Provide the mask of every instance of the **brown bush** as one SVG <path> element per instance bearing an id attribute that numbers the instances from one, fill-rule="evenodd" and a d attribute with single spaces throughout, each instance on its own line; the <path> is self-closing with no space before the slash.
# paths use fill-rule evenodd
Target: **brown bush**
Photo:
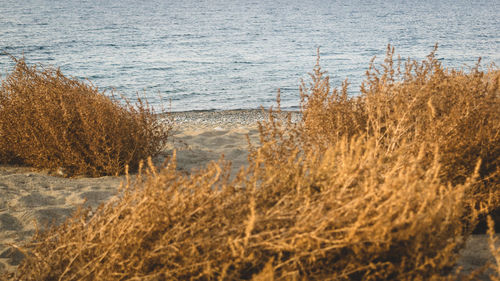
<path id="1" fill-rule="evenodd" d="M 139 161 L 157 153 L 164 147 L 169 131 L 168 123 L 159 121 L 147 104 L 140 100 L 134 105 L 129 103 L 122 105 L 115 97 L 109 98 L 92 85 L 64 76 L 59 69 L 45 68 L 38 66 L 28 66 L 23 59 L 15 60 L 15 67 L 2 83 L 0 90 L 0 163 L 12 163 L 30 165 L 39 168 L 47 168 L 53 170 L 63 168 L 68 175 L 81 174 L 93 176 L 112 175 L 123 173 L 125 165 L 129 164 L 132 169 L 137 168 Z"/>
<path id="2" fill-rule="evenodd" d="M 389 45 L 385 61 L 380 70 L 372 63 L 361 89 L 361 95 L 354 97 L 347 96 L 347 82 L 339 89 L 330 89 L 329 79 L 317 64 L 312 75 L 312 84 L 308 87 L 303 83 L 301 88 L 303 121 L 294 139 L 300 139 L 304 150 L 311 146 L 325 149 L 342 137 L 363 134 L 376 138 L 377 146 L 381 146 L 389 154 L 396 150 L 402 149 L 414 155 L 418 153 L 422 143 L 435 143 L 440 153 L 441 173 L 440 177 L 445 182 L 460 184 L 473 172 L 477 160 L 481 158 L 482 162 L 479 170 L 480 178 L 473 195 L 477 196 L 478 202 L 492 200 L 494 205 L 500 206 L 500 133 L 500 71 L 481 72 L 478 65 L 468 72 L 444 69 L 434 55 L 436 50 L 429 55 L 427 60 L 422 62 L 393 60 L 394 50 Z M 432 162 L 433 157 L 430 153 L 427 162 Z"/>
<path id="3" fill-rule="evenodd" d="M 102 207 L 91 217 L 88 212 L 82 212 L 59 228 L 38 236 L 30 253 L 19 269 L 17 279 L 22 280 L 122 280 L 135 278 L 142 280 L 230 280 L 249 279 L 267 274 L 278 280 L 300 279 L 365 280 L 410 280 L 443 277 L 443 270 L 450 269 L 464 240 L 462 218 L 466 207 L 464 197 L 472 182 L 457 186 L 443 185 L 439 178 L 439 165 L 436 160 L 430 169 L 423 169 L 420 158 L 397 153 L 391 160 L 381 157 L 384 151 L 376 147 L 374 139 L 358 138 L 336 142 L 325 153 L 311 152 L 302 156 L 294 154 L 283 165 L 263 166 L 264 157 L 257 156 L 247 170 L 243 170 L 233 182 L 227 181 L 229 168 L 214 164 L 202 172 L 188 176 L 177 174 L 174 163 L 158 173 L 151 169 L 145 180 L 126 187 L 121 198 Z"/>

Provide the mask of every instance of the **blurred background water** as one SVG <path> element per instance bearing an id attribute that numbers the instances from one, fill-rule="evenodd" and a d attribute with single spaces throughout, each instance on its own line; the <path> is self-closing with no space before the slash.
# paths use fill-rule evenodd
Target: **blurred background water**
<path id="1" fill-rule="evenodd" d="M 60 67 L 63 73 L 69 76 L 88 79 L 102 90 L 115 90 L 128 97 L 134 97 L 138 93 L 158 108 L 162 103 L 173 111 L 220 109 L 243 109 L 274 105 L 277 89 L 281 89 L 282 108 L 296 109 L 299 102 L 299 86 L 302 78 L 306 81 L 316 62 L 316 49 L 320 47 L 322 68 L 330 73 L 334 85 L 339 85 L 345 78 L 349 78 L 351 95 L 356 95 L 372 57 L 377 56 L 376 62 L 382 62 L 389 42 L 396 47 L 396 53 L 404 57 L 421 60 L 432 51 L 435 44 L 439 44 L 437 55 L 445 66 L 466 69 L 475 65 L 479 57 L 483 58 L 484 69 L 491 63 L 500 64 L 500 0 L 423 0 L 415 1 L 393 0 L 380 1 L 362 0 L 320 0 L 316 1 L 300 0 L 276 1 L 252 0 L 119 0 L 0 0 L 0 50 L 18 57 L 25 56 L 28 63 Z M 0 55 L 0 75 L 2 80 L 12 68 L 13 62 L 7 55 Z"/>

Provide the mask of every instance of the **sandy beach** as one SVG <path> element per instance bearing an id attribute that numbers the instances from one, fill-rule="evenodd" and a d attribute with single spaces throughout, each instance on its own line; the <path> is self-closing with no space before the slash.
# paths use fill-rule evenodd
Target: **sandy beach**
<path id="1" fill-rule="evenodd" d="M 125 180 L 125 176 L 115 177 L 87 178 L 83 177 L 69 178 L 62 177 L 58 172 L 38 171 L 28 167 L 0 166 L 0 273 L 14 270 L 24 256 L 12 246 L 21 246 L 31 238 L 35 231 L 36 227 L 43 228 L 50 224 L 61 224 L 79 205 L 84 204 L 94 208 L 114 196 L 121 182 Z M 209 111 L 174 113 L 170 116 L 175 120 L 175 126 L 167 148 L 161 155 L 154 160 L 157 165 L 176 150 L 177 154 L 178 169 L 187 173 L 194 169 L 201 168 L 211 161 L 217 161 L 223 154 L 225 159 L 231 161 L 233 174 L 247 163 L 248 140 L 254 144 L 258 144 L 258 129 L 255 122 L 267 119 L 267 113 L 257 110 L 244 110 L 242 111 Z M 485 265 L 488 261 L 495 262 L 489 250 L 486 235 L 473 235 L 462 252 L 458 265 L 462 267 L 464 272 L 470 272 Z M 479 279 L 488 280 L 484 275 Z M 298 117 L 294 112 L 293 118 Z"/>

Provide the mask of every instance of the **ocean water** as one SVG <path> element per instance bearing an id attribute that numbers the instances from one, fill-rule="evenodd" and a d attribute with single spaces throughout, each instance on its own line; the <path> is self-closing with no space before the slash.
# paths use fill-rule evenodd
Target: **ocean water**
<path id="1" fill-rule="evenodd" d="M 394 45 L 398 54 L 420 60 L 432 51 L 434 44 L 439 43 L 437 56 L 446 67 L 467 68 L 474 66 L 480 56 L 486 69 L 489 62 L 500 66 L 500 0 L 423 0 L 415 1 L 393 0 L 380 1 L 362 0 L 343 1 L 335 0 L 290 0 L 286 1 L 242 0 L 143 0 L 139 1 L 123 0 L 0 0 L 0 50 L 18 57 L 25 56 L 28 63 L 58 66 L 66 75 L 89 80 L 104 91 L 114 90 L 128 97 L 145 96 L 153 106 L 158 107 L 162 104 L 173 111 L 239 109 L 266 107 L 274 105 L 277 89 L 281 89 L 282 108 L 295 109 L 299 103 L 299 86 L 302 78 L 306 81 L 316 62 L 316 49 L 320 48 L 322 68 L 328 71 L 335 86 L 348 77 L 352 96 L 359 93 L 359 87 L 371 59 L 376 56 L 376 62 L 382 62 L 388 43 Z M 3 79 L 14 64 L 7 55 L 0 55 L 0 75 Z"/>

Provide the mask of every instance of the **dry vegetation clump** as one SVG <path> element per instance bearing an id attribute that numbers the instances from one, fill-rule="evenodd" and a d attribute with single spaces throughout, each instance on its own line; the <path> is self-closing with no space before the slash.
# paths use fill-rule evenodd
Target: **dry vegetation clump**
<path id="1" fill-rule="evenodd" d="M 393 60 L 394 49 L 389 46 L 384 64 L 379 69 L 372 63 L 367 73 L 367 78 L 361 88 L 361 96 L 349 97 L 347 93 L 347 81 L 343 84 L 341 89 L 330 89 L 329 79 L 317 64 L 313 73 L 311 87 L 301 86 L 303 122 L 297 126 L 287 126 L 287 131 L 294 131 L 292 143 L 299 143 L 302 150 L 319 148 L 324 150 L 341 138 L 357 135 L 364 135 L 376 138 L 376 146 L 382 148 L 388 156 L 398 149 L 410 154 L 417 155 L 423 143 L 436 143 L 440 157 L 440 178 L 445 182 L 462 185 L 473 172 L 478 159 L 482 161 L 479 170 L 479 180 L 470 196 L 483 203 L 489 202 L 490 206 L 498 211 L 500 204 L 500 128 L 500 71 L 491 70 L 487 73 L 479 72 L 479 64 L 468 72 L 444 69 L 435 57 L 436 48 L 424 62 Z M 430 152 L 425 163 L 432 163 L 434 156 Z"/>
<path id="2" fill-rule="evenodd" d="M 67 175 L 82 174 L 92 176 L 113 175 L 123 173 L 125 165 L 129 164 L 132 169 L 137 168 L 139 161 L 157 153 L 163 148 L 169 133 L 169 125 L 159 121 L 147 104 L 139 100 L 136 105 L 129 104 L 123 105 L 116 99 L 107 97 L 94 86 L 63 75 L 59 69 L 45 68 L 38 66 L 28 66 L 24 59 L 14 59 L 16 63 L 15 67 L 2 83 L 0 90 L 0 163 L 15 163 L 54 170 L 63 168 Z"/>
<path id="3" fill-rule="evenodd" d="M 82 211 L 62 226 L 44 234 L 37 236 L 26 259 L 19 268 L 16 278 L 20 280 L 126 280 L 242 280 L 248 279 L 263 280 L 317 279 L 340 280 L 428 280 L 432 278 L 446 278 L 446 273 L 453 265 L 464 240 L 464 226 L 461 222 L 466 208 L 464 195 L 473 182 L 471 178 L 463 185 L 454 186 L 442 184 L 439 178 L 439 164 L 435 160 L 429 169 L 422 167 L 424 152 L 417 157 L 404 154 L 396 154 L 389 160 L 381 156 L 385 152 L 378 148 L 374 138 L 355 138 L 338 141 L 322 154 L 317 151 L 301 155 L 292 153 L 287 162 L 273 167 L 264 167 L 265 156 L 257 155 L 246 170 L 242 170 L 236 179 L 228 181 L 228 167 L 213 164 L 204 171 L 188 176 L 178 174 L 173 163 L 158 173 L 152 168 L 144 179 L 125 187 L 121 199 L 108 203 L 91 215 L 86 211 Z"/>

